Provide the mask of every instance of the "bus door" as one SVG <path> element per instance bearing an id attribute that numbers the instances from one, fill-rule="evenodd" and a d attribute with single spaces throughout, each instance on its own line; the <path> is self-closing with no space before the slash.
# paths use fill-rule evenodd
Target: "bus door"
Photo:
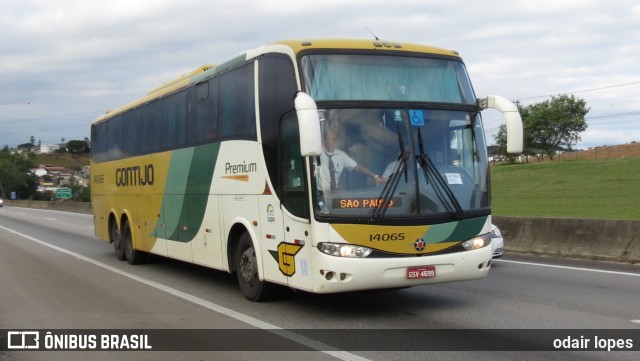
<path id="1" fill-rule="evenodd" d="M 285 115 L 281 122 L 280 129 L 280 153 L 279 157 L 280 175 L 280 191 L 284 237 L 283 242 L 278 244 L 278 252 L 279 270 L 287 279 L 289 285 L 296 288 L 311 289 L 311 283 L 308 264 L 311 257 L 311 250 L 312 246 L 310 237 L 309 206 L 304 158 L 301 156 L 298 120 L 294 112 Z"/>

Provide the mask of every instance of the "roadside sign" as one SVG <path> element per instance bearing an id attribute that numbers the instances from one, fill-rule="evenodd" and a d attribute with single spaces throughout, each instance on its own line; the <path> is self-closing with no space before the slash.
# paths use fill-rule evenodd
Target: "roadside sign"
<path id="1" fill-rule="evenodd" d="M 72 197 L 72 191 L 70 188 L 64 187 L 66 188 L 60 188 L 56 190 L 56 197 L 60 199 L 71 199 Z"/>

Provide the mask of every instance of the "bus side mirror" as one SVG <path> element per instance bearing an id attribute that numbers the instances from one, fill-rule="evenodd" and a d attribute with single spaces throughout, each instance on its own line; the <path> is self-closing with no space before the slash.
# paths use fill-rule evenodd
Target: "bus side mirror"
<path id="1" fill-rule="evenodd" d="M 517 154 L 521 153 L 523 149 L 523 127 L 522 120 L 516 105 L 504 97 L 491 95 L 486 98 L 478 99 L 478 104 L 482 109 L 493 108 L 501 112 L 506 123 L 507 143 L 507 153 Z"/>
<path id="2" fill-rule="evenodd" d="M 295 105 L 298 121 L 300 137 L 300 147 L 302 157 L 319 156 L 322 152 L 321 135 L 320 122 L 316 103 L 311 96 L 303 92 L 299 92 L 296 97 L 295 101 Z"/>

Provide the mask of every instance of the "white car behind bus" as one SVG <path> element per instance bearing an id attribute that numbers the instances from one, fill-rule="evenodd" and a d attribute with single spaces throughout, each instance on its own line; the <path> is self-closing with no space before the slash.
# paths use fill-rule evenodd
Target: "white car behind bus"
<path id="1" fill-rule="evenodd" d="M 493 251 L 493 259 L 497 258 L 502 257 L 504 249 L 504 240 L 502 235 L 501 232 L 498 227 L 492 224 L 491 239 L 492 237 L 491 243 Z"/>

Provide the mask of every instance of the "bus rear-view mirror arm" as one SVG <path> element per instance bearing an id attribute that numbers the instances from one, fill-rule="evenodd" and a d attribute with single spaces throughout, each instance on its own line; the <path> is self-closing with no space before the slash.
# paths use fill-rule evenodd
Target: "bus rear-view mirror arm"
<path id="1" fill-rule="evenodd" d="M 492 95 L 478 99 L 478 104 L 481 109 L 492 108 L 501 112 L 506 124 L 507 142 L 507 153 L 517 154 L 521 153 L 523 149 L 523 127 L 522 120 L 517 107 L 514 103 L 503 97 Z"/>
<path id="2" fill-rule="evenodd" d="M 306 157 L 319 156 L 322 152 L 321 135 L 320 122 L 316 103 L 311 96 L 303 92 L 299 92 L 296 97 L 295 102 L 295 107 L 298 119 L 300 138 L 300 144 L 301 156 Z"/>

